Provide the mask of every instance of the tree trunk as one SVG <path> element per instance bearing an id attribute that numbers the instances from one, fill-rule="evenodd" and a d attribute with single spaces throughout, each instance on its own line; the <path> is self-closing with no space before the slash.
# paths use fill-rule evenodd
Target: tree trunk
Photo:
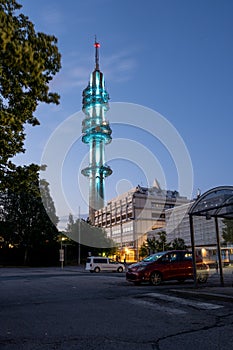
<path id="1" fill-rule="evenodd" d="M 27 265 L 28 259 L 28 247 L 26 246 L 24 254 L 24 265 Z"/>

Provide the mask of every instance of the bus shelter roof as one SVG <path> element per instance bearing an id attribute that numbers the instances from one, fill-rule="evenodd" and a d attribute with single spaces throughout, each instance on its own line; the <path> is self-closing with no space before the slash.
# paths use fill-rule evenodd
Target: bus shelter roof
<path id="1" fill-rule="evenodd" d="M 233 186 L 220 186 L 211 189 L 200 196 L 194 203 L 191 207 L 189 211 L 189 215 L 194 216 L 205 216 L 207 220 L 213 217 L 229 219 L 233 219 Z"/>

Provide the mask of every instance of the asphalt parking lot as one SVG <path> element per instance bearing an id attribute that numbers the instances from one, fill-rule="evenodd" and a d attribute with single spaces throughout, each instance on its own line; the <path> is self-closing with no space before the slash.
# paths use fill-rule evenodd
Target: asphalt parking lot
<path id="1" fill-rule="evenodd" d="M 107 273 L 91 274 L 85 271 L 83 267 L 66 267 L 62 268 L 0 268 L 0 350 L 48 350 L 52 349 L 71 350 L 75 349 L 90 350 L 140 349 L 147 350 L 188 349 L 229 349 L 233 341 L 232 327 L 233 319 L 232 287 L 214 287 L 215 280 L 219 280 L 217 274 L 211 274 L 209 285 L 197 289 L 193 289 L 193 281 L 188 281 L 181 285 L 176 282 L 165 283 L 157 287 L 147 285 L 135 286 L 127 282 L 124 273 Z"/>

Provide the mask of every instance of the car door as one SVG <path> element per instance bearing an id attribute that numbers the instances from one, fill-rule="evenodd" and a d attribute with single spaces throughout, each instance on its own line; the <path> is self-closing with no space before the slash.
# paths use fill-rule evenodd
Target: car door
<path id="1" fill-rule="evenodd" d="M 103 258 L 102 261 L 102 270 L 105 271 L 110 271 L 109 259 L 107 258 Z"/>
<path id="2" fill-rule="evenodd" d="M 161 258 L 156 261 L 154 265 L 154 269 L 160 271 L 162 275 L 164 280 L 166 280 L 170 279 L 171 273 L 171 254 L 169 253 L 165 253 Z"/>
<path id="3" fill-rule="evenodd" d="M 118 263 L 112 259 L 109 259 L 109 270 L 112 271 L 116 271 L 118 267 Z"/>
<path id="4" fill-rule="evenodd" d="M 193 268 L 192 253 L 190 252 L 186 252 L 184 253 L 183 262 L 183 268 L 185 277 L 189 278 L 193 276 Z"/>
<path id="5" fill-rule="evenodd" d="M 184 271 L 183 256 L 184 255 L 183 252 L 179 251 L 175 252 L 171 252 L 170 255 L 170 272 L 169 270 L 170 275 L 169 278 L 172 279 L 183 279 L 184 275 Z"/>

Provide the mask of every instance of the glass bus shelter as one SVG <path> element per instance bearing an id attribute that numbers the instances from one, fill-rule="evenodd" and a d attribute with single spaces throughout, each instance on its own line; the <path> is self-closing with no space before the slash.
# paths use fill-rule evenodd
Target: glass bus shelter
<path id="1" fill-rule="evenodd" d="M 192 249 L 193 257 L 194 281 L 194 285 L 196 288 L 197 284 L 196 262 L 195 243 L 195 229 L 193 220 L 193 216 L 203 216 L 208 220 L 214 218 L 215 222 L 216 237 L 217 245 L 217 250 L 219 266 L 220 276 L 220 282 L 221 286 L 224 286 L 224 282 L 222 264 L 221 250 L 220 245 L 219 230 L 218 219 L 233 219 L 233 186 L 220 186 L 212 189 L 199 196 L 192 206 L 189 211 L 190 230 Z"/>

